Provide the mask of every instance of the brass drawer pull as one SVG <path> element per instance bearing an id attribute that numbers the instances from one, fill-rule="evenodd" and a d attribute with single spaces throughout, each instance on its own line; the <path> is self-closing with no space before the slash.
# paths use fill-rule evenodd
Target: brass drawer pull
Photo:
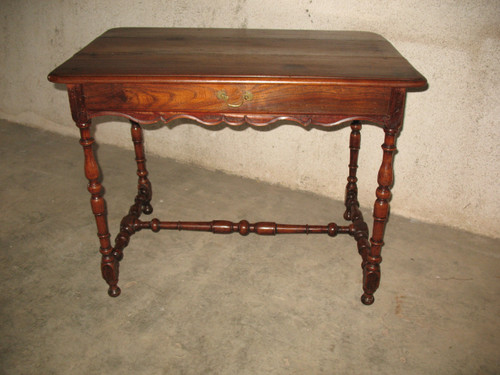
<path id="1" fill-rule="evenodd" d="M 241 106 L 247 101 L 251 101 L 253 98 L 253 94 L 249 91 L 245 91 L 241 99 L 241 102 L 234 104 L 228 102 L 229 98 L 229 97 L 224 89 L 217 92 L 217 99 L 225 101 L 228 106 L 233 108 L 237 108 Z"/>

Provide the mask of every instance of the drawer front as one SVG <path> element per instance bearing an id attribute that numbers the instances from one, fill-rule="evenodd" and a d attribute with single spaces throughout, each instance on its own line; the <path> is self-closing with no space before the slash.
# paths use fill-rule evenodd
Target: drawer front
<path id="1" fill-rule="evenodd" d="M 89 111 L 146 112 L 174 112 L 193 113 L 198 112 L 221 113 L 290 114 L 332 114 L 355 115 L 383 115 L 389 112 L 390 88 L 380 87 L 356 87 L 307 84 L 240 84 L 224 83 L 196 84 L 192 83 L 182 84 L 119 84 L 84 84 L 84 93 L 86 106 Z"/>

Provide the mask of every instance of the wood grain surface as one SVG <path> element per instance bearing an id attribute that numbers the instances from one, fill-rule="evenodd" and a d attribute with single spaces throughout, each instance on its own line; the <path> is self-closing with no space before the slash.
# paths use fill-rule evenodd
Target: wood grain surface
<path id="1" fill-rule="evenodd" d="M 129 28 L 118 28 L 107 31 L 48 75 L 50 81 L 60 83 L 107 82 L 139 82 L 195 81 L 201 77 L 217 81 L 251 81 L 266 82 L 270 81 L 307 80 L 317 83 L 375 85 L 399 87 L 421 87 L 426 85 L 426 79 L 411 66 L 387 40 L 375 33 L 355 31 L 256 30 L 240 29 Z"/>

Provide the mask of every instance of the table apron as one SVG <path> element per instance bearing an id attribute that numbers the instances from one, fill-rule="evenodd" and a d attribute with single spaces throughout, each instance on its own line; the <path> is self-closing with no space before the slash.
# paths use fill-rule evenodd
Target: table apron
<path id="1" fill-rule="evenodd" d="M 226 83 L 192 84 L 167 84 L 107 83 L 87 83 L 82 86 L 86 109 L 92 112 L 110 111 L 123 112 L 192 112 L 219 113 L 223 112 L 265 114 L 275 113 L 284 114 L 350 114 L 372 116 L 383 116 L 390 113 L 391 87 L 335 86 L 312 84 L 305 85 L 289 84 L 230 84 Z"/>

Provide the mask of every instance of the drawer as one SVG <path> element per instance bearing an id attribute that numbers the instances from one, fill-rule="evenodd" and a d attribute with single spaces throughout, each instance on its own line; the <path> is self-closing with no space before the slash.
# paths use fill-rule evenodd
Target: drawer
<path id="1" fill-rule="evenodd" d="M 194 113 L 198 112 L 217 113 L 290 114 L 331 114 L 354 115 L 384 115 L 388 113 L 391 89 L 386 87 L 332 86 L 322 84 L 248 83 L 210 83 L 204 84 L 186 83 L 150 84 L 128 83 L 90 83 L 83 86 L 86 108 L 92 112 L 107 111 L 128 112 L 173 112 Z"/>

